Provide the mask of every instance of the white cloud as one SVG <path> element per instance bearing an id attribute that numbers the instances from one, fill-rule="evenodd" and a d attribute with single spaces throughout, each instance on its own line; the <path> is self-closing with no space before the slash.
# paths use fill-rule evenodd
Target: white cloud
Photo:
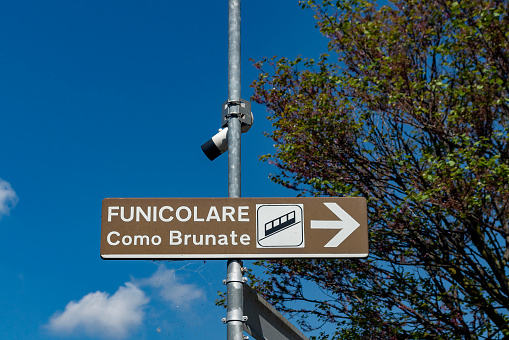
<path id="1" fill-rule="evenodd" d="M 127 283 L 119 288 L 116 293 L 111 296 L 107 293 L 98 291 L 93 293 L 89 293 L 77 302 L 72 301 L 67 304 L 64 311 L 55 313 L 51 318 L 47 326 L 50 331 L 59 335 L 68 336 L 73 334 L 84 333 L 90 336 L 95 336 L 118 339 L 126 337 L 130 331 L 138 326 L 142 323 L 144 316 L 144 307 L 148 304 L 149 300 L 143 291 L 131 283 Z"/>
<path id="2" fill-rule="evenodd" d="M 69 302 L 63 312 L 56 312 L 45 327 L 55 335 L 72 337 L 74 335 L 84 334 L 90 336 L 111 339 L 123 339 L 144 322 L 146 308 L 150 300 L 141 288 L 147 288 L 166 302 L 171 302 L 173 307 L 184 308 L 189 307 L 191 302 L 205 297 L 204 293 L 198 286 L 179 282 L 175 275 L 175 270 L 168 269 L 162 263 L 151 277 L 142 279 L 133 279 L 122 286 L 111 297 L 108 293 L 99 291 L 85 295 L 81 300 Z"/>
<path id="3" fill-rule="evenodd" d="M 191 284 L 180 283 L 176 277 L 175 270 L 167 269 L 165 265 L 161 264 L 156 271 L 150 278 L 138 280 L 135 282 L 140 286 L 148 286 L 157 289 L 163 300 L 168 301 L 177 306 L 184 307 L 188 305 L 195 300 L 201 299 L 205 297 L 205 293 L 198 286 Z"/>
<path id="4" fill-rule="evenodd" d="M 10 211 L 18 202 L 18 198 L 15 192 L 12 188 L 9 182 L 0 179 L 0 215 L 8 215 Z"/>

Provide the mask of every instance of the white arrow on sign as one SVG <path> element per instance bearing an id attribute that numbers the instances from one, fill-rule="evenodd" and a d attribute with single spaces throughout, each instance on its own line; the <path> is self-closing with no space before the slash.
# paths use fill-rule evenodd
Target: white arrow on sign
<path id="1" fill-rule="evenodd" d="M 339 245 L 361 225 L 354 219 L 337 204 L 335 203 L 323 203 L 329 209 L 341 220 L 337 221 L 311 220 L 311 225 L 309 226 L 313 229 L 342 229 L 323 247 L 336 247 Z"/>

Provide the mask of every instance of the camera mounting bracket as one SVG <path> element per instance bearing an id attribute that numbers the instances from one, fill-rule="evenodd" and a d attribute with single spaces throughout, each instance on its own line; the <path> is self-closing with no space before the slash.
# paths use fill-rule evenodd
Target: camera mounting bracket
<path id="1" fill-rule="evenodd" d="M 231 117 L 238 117 L 241 123 L 241 129 L 242 133 L 246 132 L 250 129 L 253 124 L 253 116 L 251 110 L 251 102 L 241 99 L 237 101 L 228 100 L 222 104 L 222 126 L 223 128 L 228 126 L 228 119 Z"/>

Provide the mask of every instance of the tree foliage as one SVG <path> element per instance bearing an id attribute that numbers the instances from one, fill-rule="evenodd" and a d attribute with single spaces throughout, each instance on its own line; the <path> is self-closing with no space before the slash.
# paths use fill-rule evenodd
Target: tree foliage
<path id="1" fill-rule="evenodd" d="M 275 141 L 276 153 L 261 157 L 278 168 L 273 180 L 304 195 L 329 196 L 362 196 L 367 198 L 370 235 L 370 257 L 366 260 L 275 260 L 259 262 L 265 269 L 267 279 L 255 278 L 258 290 L 281 310 L 299 315 L 305 325 L 307 316 L 313 315 L 323 321 L 337 324 L 337 334 L 323 334 L 323 338 L 361 339 L 509 339 L 509 139 L 508 135 L 509 101 L 508 85 L 509 63 L 509 9 L 507 0 L 397 0 L 382 6 L 371 0 L 301 1 L 302 7 L 314 12 L 320 32 L 329 39 L 328 51 L 317 60 L 305 59 L 268 58 L 254 63 L 262 71 L 253 85 L 255 92 L 253 100 L 267 106 L 275 130 L 267 135 Z M 322 289 L 323 296 L 308 295 L 307 281 Z"/>

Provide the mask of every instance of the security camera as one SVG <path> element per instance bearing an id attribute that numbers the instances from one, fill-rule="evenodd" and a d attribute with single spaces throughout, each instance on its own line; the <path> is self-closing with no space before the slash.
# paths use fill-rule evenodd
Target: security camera
<path id="1" fill-rule="evenodd" d="M 215 135 L 205 143 L 201 147 L 206 156 L 212 161 L 213 160 L 228 150 L 228 142 L 227 135 L 228 127 L 222 129 Z"/>
<path id="2" fill-rule="evenodd" d="M 241 133 L 245 133 L 250 129 L 253 124 L 253 115 L 251 111 L 251 102 L 242 99 L 237 100 L 239 101 L 227 101 L 222 104 L 222 125 L 223 129 L 220 129 L 218 133 L 205 143 L 201 147 L 206 156 L 212 161 L 228 150 L 228 139 L 227 137 L 229 112 L 230 106 L 238 106 L 239 111 L 238 115 L 241 125 Z"/>

